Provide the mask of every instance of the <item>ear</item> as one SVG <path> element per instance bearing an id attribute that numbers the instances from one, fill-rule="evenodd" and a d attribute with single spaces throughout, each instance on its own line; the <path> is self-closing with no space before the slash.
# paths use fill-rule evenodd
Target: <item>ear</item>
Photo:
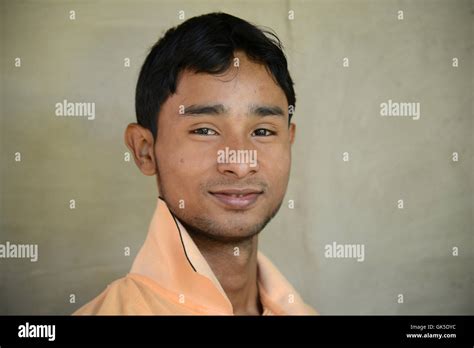
<path id="1" fill-rule="evenodd" d="M 126 128 L 124 136 L 124 140 L 126 145 L 133 155 L 135 163 L 142 173 L 148 176 L 156 175 L 156 168 L 154 152 L 154 141 L 152 132 L 136 123 L 131 123 Z"/>
<path id="2" fill-rule="evenodd" d="M 295 136 L 296 128 L 296 127 L 295 123 L 290 123 L 289 128 L 289 130 L 290 144 L 293 145 Z"/>

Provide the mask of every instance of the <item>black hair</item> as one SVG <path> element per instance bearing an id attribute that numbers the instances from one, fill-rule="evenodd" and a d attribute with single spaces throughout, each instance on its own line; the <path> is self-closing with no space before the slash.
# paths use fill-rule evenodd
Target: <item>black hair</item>
<path id="1" fill-rule="evenodd" d="M 292 116 L 296 100 L 292 81 L 281 42 L 277 36 L 269 30 L 261 29 L 250 23 L 237 17 L 221 12 L 215 12 L 191 18 L 178 26 L 168 30 L 164 35 L 151 49 L 141 69 L 136 87 L 135 104 L 137 120 L 140 125 L 150 130 L 156 140 L 158 117 L 161 106 L 171 94 L 175 93 L 179 74 L 185 70 L 201 73 L 219 74 L 225 72 L 230 66 L 233 60 L 235 51 L 243 51 L 252 60 L 264 65 L 285 94 L 290 107 L 289 118 Z"/>

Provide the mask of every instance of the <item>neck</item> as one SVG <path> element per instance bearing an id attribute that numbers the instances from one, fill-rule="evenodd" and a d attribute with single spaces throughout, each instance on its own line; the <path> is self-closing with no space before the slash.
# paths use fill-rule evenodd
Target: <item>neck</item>
<path id="1" fill-rule="evenodd" d="M 257 276 L 257 264 L 258 236 L 255 235 L 249 239 L 243 241 L 232 243 L 223 243 L 215 240 L 211 240 L 200 235 L 192 234 L 193 240 L 208 263 L 225 292 L 231 303 L 235 315 L 259 315 L 263 312 L 259 299 Z"/>

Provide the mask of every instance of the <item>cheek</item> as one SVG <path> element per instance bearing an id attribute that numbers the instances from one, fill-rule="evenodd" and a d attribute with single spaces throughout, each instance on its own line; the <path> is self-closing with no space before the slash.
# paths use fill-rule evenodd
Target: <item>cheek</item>
<path id="1" fill-rule="evenodd" d="M 260 167 L 261 174 L 265 175 L 268 179 L 274 190 L 284 189 L 288 180 L 291 162 L 291 153 L 288 147 L 282 145 L 281 147 L 270 149 L 261 150 L 259 155 L 258 152 Z"/>
<path id="2" fill-rule="evenodd" d="M 158 145 L 156 151 L 159 167 L 160 175 L 164 184 L 175 187 L 183 191 L 192 188 L 195 190 L 199 184 L 204 179 L 206 174 L 216 166 L 217 160 L 217 152 L 210 148 L 205 148 L 191 144 L 184 144 L 176 142 L 172 142 L 165 146 Z"/>

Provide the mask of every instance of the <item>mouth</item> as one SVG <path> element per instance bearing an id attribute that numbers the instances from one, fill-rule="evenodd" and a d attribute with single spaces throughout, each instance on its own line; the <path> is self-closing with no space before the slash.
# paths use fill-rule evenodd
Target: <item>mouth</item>
<path id="1" fill-rule="evenodd" d="M 241 210 L 247 209 L 253 206 L 258 201 L 259 196 L 263 194 L 263 190 L 251 189 L 226 189 L 222 190 L 208 191 L 216 200 L 220 205 L 228 209 Z"/>

